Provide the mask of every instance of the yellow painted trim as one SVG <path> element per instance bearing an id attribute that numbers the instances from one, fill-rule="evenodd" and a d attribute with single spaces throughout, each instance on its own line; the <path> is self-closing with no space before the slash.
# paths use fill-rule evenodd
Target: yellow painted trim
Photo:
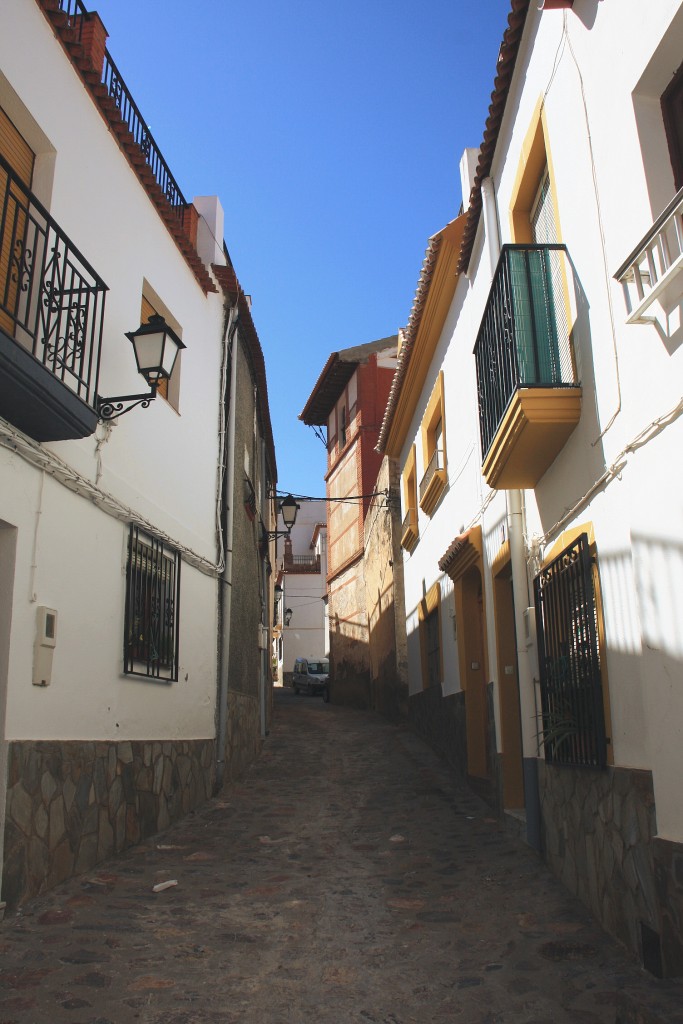
<path id="1" fill-rule="evenodd" d="M 471 566 L 476 564 L 479 569 L 483 580 L 483 537 L 481 525 L 476 525 L 467 532 L 467 541 L 448 566 L 446 573 L 453 582 L 457 582 Z"/>
<path id="2" fill-rule="evenodd" d="M 549 132 L 543 97 L 536 104 L 529 128 L 522 143 L 519 163 L 511 194 L 509 213 L 511 236 L 513 243 L 532 243 L 530 213 L 545 167 L 547 166 L 550 185 L 557 239 L 562 239 L 555 176 L 549 139 Z"/>
<path id="3" fill-rule="evenodd" d="M 492 562 L 493 606 L 494 614 L 497 674 L 496 690 L 500 723 L 499 738 L 504 808 L 524 808 L 523 760 L 521 732 L 521 716 L 513 598 L 511 588 L 512 573 L 510 543 L 506 540 L 499 549 Z M 510 675 L 505 671 L 508 665 L 514 670 Z"/>
<path id="4" fill-rule="evenodd" d="M 424 470 L 428 466 L 435 449 L 435 428 L 440 421 L 442 429 L 442 441 L 444 461 L 444 469 L 446 465 L 446 433 L 444 387 L 444 372 L 440 370 L 436 380 L 422 420 L 421 427 L 423 458 Z"/>
<path id="5" fill-rule="evenodd" d="M 563 550 L 569 546 L 582 534 L 587 534 L 592 559 L 592 574 L 595 598 L 598 639 L 598 646 L 600 653 L 600 664 L 605 732 L 607 740 L 606 752 L 608 765 L 614 764 L 614 753 L 612 739 L 611 704 L 606 652 L 607 651 L 604 621 L 604 610 L 594 527 L 592 520 L 572 527 L 562 532 L 545 555 L 542 564 L 543 569 L 554 561 Z"/>
<path id="6" fill-rule="evenodd" d="M 406 514 L 410 513 L 410 524 L 401 537 L 401 545 L 410 552 L 415 546 L 419 538 L 418 515 L 416 457 L 416 446 L 413 444 L 408 455 L 402 474 L 402 485 L 404 514 L 401 521 L 405 521 Z"/>
<path id="7" fill-rule="evenodd" d="M 447 479 L 446 474 L 443 470 L 437 469 L 434 473 L 424 494 L 420 501 L 420 507 L 427 515 L 431 516 L 447 486 Z"/>
<path id="8" fill-rule="evenodd" d="M 488 658 L 486 595 L 483 566 L 483 552 L 479 545 L 481 541 L 481 526 L 473 529 L 474 536 L 463 551 L 462 561 L 450 568 L 453 573 L 458 655 L 461 685 L 465 695 L 468 773 L 474 777 L 489 778 L 488 751 L 487 706 Z M 481 591 L 481 605 L 472 592 L 472 584 L 475 578 L 472 570 L 476 570 Z M 478 668 L 472 668 L 472 654 L 477 655 L 481 660 Z M 473 651 L 473 640 L 479 633 L 479 647 Z"/>
<path id="9" fill-rule="evenodd" d="M 543 569 L 547 566 L 567 547 L 571 544 L 582 534 L 587 534 L 590 548 L 593 549 L 595 545 L 594 527 L 592 521 L 590 521 L 570 528 L 562 532 L 553 545 L 545 554 L 542 564 Z"/>
<path id="10" fill-rule="evenodd" d="M 441 609 L 441 586 L 440 581 L 436 581 L 418 604 L 418 616 L 421 660 L 422 678 L 422 688 L 427 689 L 429 685 L 426 629 L 425 622 L 427 618 L 434 610 L 438 610 L 439 642 L 439 683 L 443 682 L 444 675 L 443 666 L 443 639 L 441 627 L 442 622 Z"/>
<path id="11" fill-rule="evenodd" d="M 491 570 L 493 578 L 500 575 L 506 568 L 511 559 L 510 543 L 507 539 L 500 547 L 491 564 Z"/>
<path id="12" fill-rule="evenodd" d="M 578 423 L 581 415 L 582 388 L 550 388 L 519 388 L 511 400 L 482 465 L 482 472 L 489 486 L 494 489 L 534 488 L 560 452 Z"/>
<path id="13" fill-rule="evenodd" d="M 423 470 L 425 474 L 436 449 L 436 427 L 441 422 L 442 467 L 436 470 L 424 495 L 420 500 L 420 507 L 426 514 L 431 515 L 447 485 L 447 464 L 444 375 L 441 369 L 436 380 L 422 420 L 421 427 L 423 462 Z"/>
<path id="14" fill-rule="evenodd" d="M 436 237 L 441 236 L 441 243 L 437 257 L 406 372 L 397 401 L 391 427 L 388 434 L 385 451 L 388 456 L 398 458 L 405 442 L 453 299 L 459 278 L 457 271 L 461 243 L 467 217 L 465 212 L 446 226 Z"/>

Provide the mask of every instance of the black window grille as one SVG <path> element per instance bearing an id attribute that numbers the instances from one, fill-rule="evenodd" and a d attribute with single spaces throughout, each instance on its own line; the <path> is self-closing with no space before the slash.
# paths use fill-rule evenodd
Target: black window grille
<path id="1" fill-rule="evenodd" d="M 440 686 L 441 676 L 440 633 L 439 612 L 438 607 L 428 614 L 424 621 L 428 681 L 429 686 Z"/>
<path id="2" fill-rule="evenodd" d="M 178 552 L 165 546 L 162 541 L 131 524 L 128 555 L 124 646 L 124 673 L 175 682 L 178 678 L 178 658 L 180 559 Z"/>
<path id="3" fill-rule="evenodd" d="M 542 727 L 541 740 L 547 761 L 558 764 L 602 769 L 606 763 L 606 746 L 597 609 L 594 574 L 597 570 L 590 549 L 588 537 L 584 532 L 535 578 L 534 587 L 542 703 Z"/>

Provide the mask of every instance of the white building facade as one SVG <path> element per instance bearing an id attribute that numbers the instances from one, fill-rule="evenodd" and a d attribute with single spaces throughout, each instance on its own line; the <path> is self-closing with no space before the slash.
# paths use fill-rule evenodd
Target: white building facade
<path id="1" fill-rule="evenodd" d="M 0 856 L 4 855 L 2 900 L 14 904 L 162 828 L 210 796 L 225 753 L 216 741 L 218 688 L 219 579 L 225 572 L 225 444 L 231 344 L 235 343 L 237 307 L 219 272 L 234 280 L 227 252 L 212 240 L 222 237 L 222 210 L 214 196 L 186 203 L 146 128 L 131 111 L 130 96 L 106 49 L 106 31 L 99 19 L 72 1 L 7 0 L 0 11 L 0 194 L 2 201 L 0 283 Z M 162 383 L 154 400 L 107 419 L 148 393 L 126 336 L 157 313 L 184 345 L 169 380 Z M 265 482 L 260 511 L 268 519 Z"/>
<path id="2" fill-rule="evenodd" d="M 655 974 L 683 974 L 683 801 L 683 660 L 681 656 L 683 485 L 673 466 L 681 445 L 683 305 L 683 121 L 683 5 L 676 0 L 646 6 L 631 0 L 616 5 L 588 0 L 537 5 L 512 0 L 482 150 L 466 152 L 461 166 L 464 212 L 430 239 L 379 445 L 401 461 L 403 537 L 411 712 L 417 724 L 485 795 L 519 823 L 559 876 Z"/>
<path id="3" fill-rule="evenodd" d="M 300 500 L 296 521 L 289 535 L 277 540 L 284 546 L 284 553 L 278 557 L 278 581 L 280 589 L 276 614 L 277 636 L 274 657 L 277 664 L 277 677 L 282 684 L 290 683 L 295 660 L 300 657 L 315 659 L 329 657 L 329 629 L 327 615 L 327 545 L 326 502 L 320 499 Z M 277 528 L 283 529 L 281 517 Z"/>

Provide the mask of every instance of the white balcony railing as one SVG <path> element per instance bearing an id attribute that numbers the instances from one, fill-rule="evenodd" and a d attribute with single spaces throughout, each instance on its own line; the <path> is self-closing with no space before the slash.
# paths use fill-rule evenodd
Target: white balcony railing
<path id="1" fill-rule="evenodd" d="M 667 314 L 683 297 L 683 189 L 681 189 L 662 213 L 636 248 L 616 273 L 614 278 L 622 284 L 628 314 L 626 323 L 651 323 L 656 319 L 649 311 L 654 302 L 658 301 Z"/>

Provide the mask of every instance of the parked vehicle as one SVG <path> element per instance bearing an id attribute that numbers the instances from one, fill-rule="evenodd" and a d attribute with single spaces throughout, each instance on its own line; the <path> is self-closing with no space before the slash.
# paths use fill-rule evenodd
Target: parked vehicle
<path id="1" fill-rule="evenodd" d="M 325 700 L 329 699 L 328 685 L 329 675 L 329 663 L 328 659 L 297 658 L 294 665 L 292 684 L 295 693 L 305 692 L 315 694 L 322 694 Z"/>

